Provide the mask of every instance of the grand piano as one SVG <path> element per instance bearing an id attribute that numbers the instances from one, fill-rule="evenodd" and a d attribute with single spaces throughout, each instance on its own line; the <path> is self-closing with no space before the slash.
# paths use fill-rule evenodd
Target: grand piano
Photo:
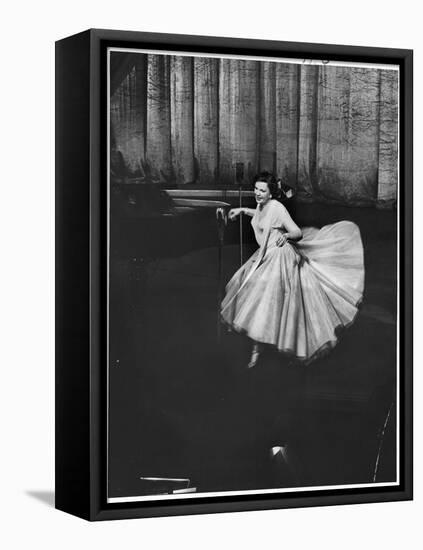
<path id="1" fill-rule="evenodd" d="M 180 256 L 198 248 L 217 246 L 223 237 L 223 227 L 225 223 L 225 214 L 231 205 L 228 201 L 193 198 L 173 198 L 169 192 L 159 188 L 157 184 L 114 183 L 111 189 L 111 258 L 154 260 L 161 258 Z"/>

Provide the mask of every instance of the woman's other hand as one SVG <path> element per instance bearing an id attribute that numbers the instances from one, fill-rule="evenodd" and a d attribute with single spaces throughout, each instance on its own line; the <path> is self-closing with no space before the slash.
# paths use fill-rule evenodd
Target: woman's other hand
<path id="1" fill-rule="evenodd" d="M 276 242 L 276 246 L 281 247 L 285 245 L 288 239 L 286 234 L 285 233 L 281 233 L 279 237 L 277 238 Z"/>

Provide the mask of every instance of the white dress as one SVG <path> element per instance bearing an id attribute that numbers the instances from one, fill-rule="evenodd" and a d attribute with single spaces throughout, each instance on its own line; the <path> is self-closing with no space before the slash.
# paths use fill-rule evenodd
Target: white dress
<path id="1" fill-rule="evenodd" d="M 322 352 L 337 345 L 338 330 L 349 325 L 354 321 L 364 291 L 364 273 L 363 248 L 359 229 L 353 222 L 343 221 L 319 229 L 313 228 L 303 229 L 303 238 L 297 242 L 288 241 L 282 248 L 275 245 L 280 233 L 279 228 L 283 229 L 290 218 L 287 209 L 280 203 L 272 198 L 263 214 L 257 209 L 251 221 L 259 248 L 234 275 L 226 287 L 226 294 L 221 306 L 222 320 L 235 331 L 242 332 L 255 341 L 271 345 L 305 362 L 310 362 Z"/>

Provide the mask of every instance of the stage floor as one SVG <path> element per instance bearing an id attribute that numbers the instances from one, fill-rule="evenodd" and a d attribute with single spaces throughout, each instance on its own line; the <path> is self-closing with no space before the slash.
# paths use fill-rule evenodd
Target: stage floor
<path id="1" fill-rule="evenodd" d="M 218 249 L 214 247 L 197 250 L 181 257 L 144 262 L 135 271 L 129 262 L 115 260 L 111 268 L 109 414 L 109 497 L 141 495 L 139 476 L 189 478 L 199 492 L 260 489 L 278 487 L 368 483 L 373 481 L 380 433 L 390 409 L 376 481 L 394 481 L 396 473 L 395 423 L 396 361 L 396 241 L 395 212 L 310 205 L 302 205 L 297 217 L 299 224 L 320 226 L 342 219 L 351 219 L 361 228 L 365 252 L 366 280 L 364 302 L 355 323 L 346 331 L 337 347 L 327 356 L 306 367 L 292 365 L 281 355 L 267 348 L 255 369 L 246 369 L 251 343 L 244 337 L 226 331 L 218 322 Z M 239 265 L 239 246 L 230 238 L 222 253 L 222 278 L 225 283 Z M 286 450 L 285 464 L 280 465 L 270 457 L 270 447 L 284 445 Z M 254 251 L 255 247 L 250 237 L 245 246 L 245 258 Z"/>

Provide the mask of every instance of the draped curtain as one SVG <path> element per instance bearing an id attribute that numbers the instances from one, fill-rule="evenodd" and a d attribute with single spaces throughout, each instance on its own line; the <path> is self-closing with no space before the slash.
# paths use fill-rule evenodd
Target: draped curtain
<path id="1" fill-rule="evenodd" d="M 110 104 L 112 169 L 116 176 L 130 178 L 134 177 L 171 186 L 189 186 L 212 189 L 234 185 L 235 165 L 243 162 L 245 178 L 249 182 L 258 171 L 267 170 L 277 173 L 285 183 L 297 188 L 298 198 L 323 200 L 345 204 L 388 206 L 396 201 L 398 144 L 398 73 L 392 70 L 324 65 L 293 64 L 261 61 L 111 52 L 111 97 Z"/>

